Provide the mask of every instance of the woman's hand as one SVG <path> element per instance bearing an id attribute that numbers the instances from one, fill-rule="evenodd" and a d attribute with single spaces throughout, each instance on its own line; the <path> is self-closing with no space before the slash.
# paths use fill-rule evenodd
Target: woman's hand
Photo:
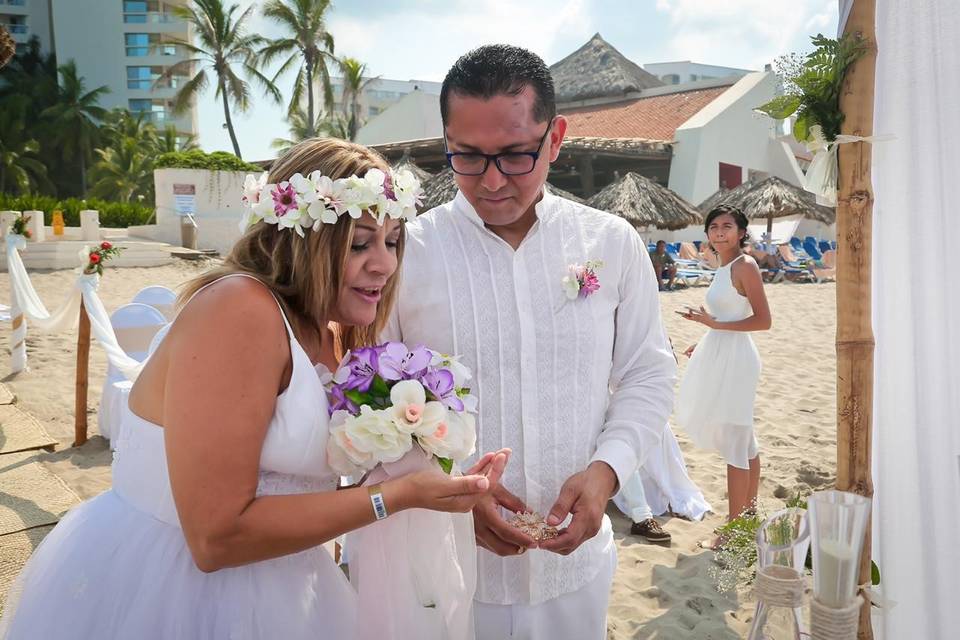
<path id="1" fill-rule="evenodd" d="M 689 358 L 692 357 L 692 356 L 697 345 L 695 342 L 694 344 L 690 346 L 684 351 L 684 355 Z"/>
<path id="2" fill-rule="evenodd" d="M 698 310 L 688 308 L 686 312 L 680 314 L 686 319 L 703 324 L 709 328 L 715 328 L 716 324 L 715 318 L 708 313 L 702 305 Z"/>
<path id="3" fill-rule="evenodd" d="M 424 470 L 397 479 L 399 499 L 403 508 L 422 508 L 447 512 L 466 512 L 471 511 L 479 499 L 490 492 L 498 484 L 508 459 L 510 450 L 504 449 L 496 452 L 490 452 L 481 457 L 463 476 L 450 476 L 437 469 Z M 388 501 L 387 508 L 391 509 Z"/>

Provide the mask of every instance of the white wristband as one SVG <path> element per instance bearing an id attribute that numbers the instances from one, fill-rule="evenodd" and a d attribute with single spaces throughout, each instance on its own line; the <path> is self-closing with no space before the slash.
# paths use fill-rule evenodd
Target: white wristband
<path id="1" fill-rule="evenodd" d="M 381 491 L 381 483 L 368 487 L 368 491 L 376 519 L 381 520 L 387 518 L 388 514 L 382 492 Z"/>

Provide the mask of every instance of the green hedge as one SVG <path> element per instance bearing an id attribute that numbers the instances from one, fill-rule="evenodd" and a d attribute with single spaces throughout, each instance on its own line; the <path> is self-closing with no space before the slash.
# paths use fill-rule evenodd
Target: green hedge
<path id="1" fill-rule="evenodd" d="M 262 167 L 246 162 L 227 152 L 220 151 L 206 153 L 201 150 L 193 150 L 184 152 L 172 152 L 161 154 L 157 159 L 154 165 L 154 169 L 171 168 L 216 170 L 235 171 L 251 171 L 259 173 L 263 171 Z"/>
<path id="2" fill-rule="evenodd" d="M 127 203 L 109 202 L 97 199 L 80 200 L 75 198 L 61 199 L 39 195 L 24 195 L 16 196 L 0 193 L 0 210 L 12 210 L 17 211 L 38 210 L 44 212 L 44 224 L 50 226 L 52 219 L 52 211 L 58 209 L 63 212 L 64 221 L 67 226 L 80 226 L 79 211 L 92 209 L 99 211 L 99 219 L 101 227 L 118 228 L 125 228 L 129 226 L 148 224 L 154 214 L 154 207 L 136 203 Z"/>

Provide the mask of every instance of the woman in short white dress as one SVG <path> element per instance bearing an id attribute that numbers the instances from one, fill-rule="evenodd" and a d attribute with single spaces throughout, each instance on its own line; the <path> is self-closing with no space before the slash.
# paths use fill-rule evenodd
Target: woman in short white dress
<path id="1" fill-rule="evenodd" d="M 279 222 L 289 203 L 279 202 L 267 215 L 254 219 L 221 267 L 187 284 L 182 311 L 134 384 L 113 465 L 113 488 L 71 511 L 42 542 L 12 588 L 0 626 L 0 639 L 65 639 L 354 639 L 357 615 L 377 615 L 375 602 L 366 611 L 322 543 L 373 522 L 376 517 L 367 488 L 336 489 L 338 476 L 326 463 L 329 405 L 314 364 L 337 367 L 337 349 L 372 343 L 389 315 L 397 287 L 396 271 L 403 249 L 403 222 L 369 209 L 356 219 L 347 214 L 299 233 Z M 388 513 L 413 507 L 465 513 L 500 478 L 506 454 L 484 455 L 468 475 L 457 478 L 429 470 L 382 483 L 381 492 Z M 390 170 L 381 156 L 364 147 L 335 139 L 312 139 L 296 145 L 273 165 L 268 182 L 282 186 L 296 173 L 306 176 L 315 170 L 332 179 Z M 394 191 L 384 179 L 383 196 L 391 199 Z"/>
<path id="2" fill-rule="evenodd" d="M 681 384 L 677 404 L 676 419 L 698 447 L 717 450 L 727 463 L 728 520 L 751 508 L 756 500 L 760 475 L 759 447 L 754 432 L 753 408 L 761 367 L 759 355 L 749 332 L 767 330 L 771 327 L 771 317 L 759 269 L 754 259 L 742 252 L 749 239 L 747 218 L 738 208 L 721 204 L 707 215 L 704 226 L 710 246 L 719 259 L 720 265 L 706 295 L 707 310 L 702 307 L 680 312 L 686 319 L 704 324 L 709 329 L 702 339 L 685 352 L 691 359 Z M 715 539 L 703 545 L 714 548 L 723 541 Z"/>

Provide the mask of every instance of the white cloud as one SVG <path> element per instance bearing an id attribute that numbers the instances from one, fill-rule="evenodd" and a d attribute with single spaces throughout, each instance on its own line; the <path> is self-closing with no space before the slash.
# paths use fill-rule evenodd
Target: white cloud
<path id="1" fill-rule="evenodd" d="M 706 63 L 760 69 L 779 55 L 799 49 L 809 49 L 809 35 L 821 30 L 831 36 L 837 22 L 837 0 L 798 0 L 789 2 L 766 0 L 657 0 L 656 9 L 669 18 L 671 28 L 664 59 L 687 59 Z"/>

